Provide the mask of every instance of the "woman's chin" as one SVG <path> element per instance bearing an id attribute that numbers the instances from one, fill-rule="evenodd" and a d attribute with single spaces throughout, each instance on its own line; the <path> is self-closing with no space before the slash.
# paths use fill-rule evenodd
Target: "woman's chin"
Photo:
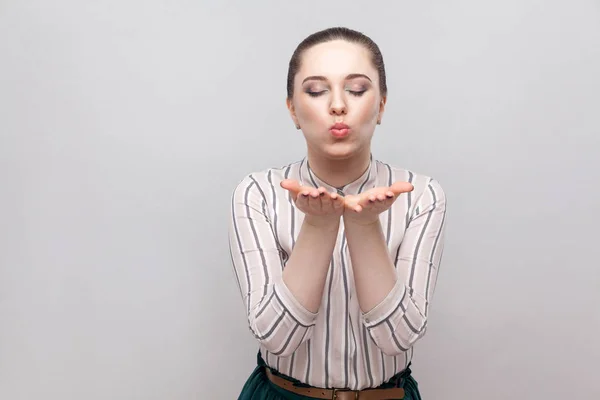
<path id="1" fill-rule="evenodd" d="M 345 159 L 350 158 L 358 154 L 361 149 L 354 143 L 334 143 L 336 144 L 326 146 L 323 150 L 323 152 L 328 158 L 337 159 Z"/>

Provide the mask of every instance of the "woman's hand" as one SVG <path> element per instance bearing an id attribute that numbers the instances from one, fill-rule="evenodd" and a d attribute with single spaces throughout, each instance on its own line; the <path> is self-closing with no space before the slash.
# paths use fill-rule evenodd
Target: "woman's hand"
<path id="1" fill-rule="evenodd" d="M 357 223 L 363 225 L 367 225 L 379 221 L 379 214 L 390 208 L 400 194 L 410 192 L 414 190 L 414 186 L 407 182 L 399 181 L 388 187 L 380 187 L 371 189 L 358 195 L 350 195 L 345 197 L 345 207 L 343 215 L 345 221 Z"/>
<path id="2" fill-rule="evenodd" d="M 305 186 L 301 186 L 296 180 L 286 179 L 281 182 L 281 187 L 289 191 L 298 209 L 305 214 L 305 221 L 312 225 L 319 226 L 325 224 L 338 223 L 344 211 L 344 198 L 335 193 L 331 193 L 322 187 L 316 188 Z"/>

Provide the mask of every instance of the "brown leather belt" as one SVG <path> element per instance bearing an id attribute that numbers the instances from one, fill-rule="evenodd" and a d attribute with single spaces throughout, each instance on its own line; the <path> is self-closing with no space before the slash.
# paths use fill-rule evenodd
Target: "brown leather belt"
<path id="1" fill-rule="evenodd" d="M 273 374 L 269 368 L 265 368 L 269 380 L 276 385 L 288 391 L 304 396 L 311 397 L 317 399 L 342 400 L 388 400 L 403 399 L 405 395 L 404 388 L 369 389 L 357 391 L 343 389 L 327 389 L 304 387 L 297 386 L 288 380 Z"/>

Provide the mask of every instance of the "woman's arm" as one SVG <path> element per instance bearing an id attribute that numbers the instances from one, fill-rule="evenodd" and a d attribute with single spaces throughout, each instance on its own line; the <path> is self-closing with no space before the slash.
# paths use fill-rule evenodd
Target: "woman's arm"
<path id="1" fill-rule="evenodd" d="M 268 216 L 264 197 L 257 181 L 250 175 L 239 184 L 233 193 L 229 240 L 233 265 L 246 308 L 249 326 L 257 340 L 272 353 L 279 356 L 291 355 L 299 345 L 310 337 L 321 301 L 324 285 L 339 227 L 339 218 L 325 218 L 320 215 L 306 215 L 293 250 L 284 268 L 276 238 Z M 294 186 L 289 189 L 293 196 L 300 195 L 296 205 L 308 213 L 313 209 L 326 210 L 329 195 L 303 196 L 299 192 L 311 190 Z M 343 210 L 343 202 L 336 207 Z M 333 200 L 329 205 L 333 208 Z"/>
<path id="2" fill-rule="evenodd" d="M 371 310 L 385 299 L 395 285 L 397 280 L 395 268 L 387 247 L 379 219 L 366 225 L 351 221 L 345 221 L 345 233 L 353 268 L 355 284 L 359 306 L 364 313 Z"/>
<path id="3" fill-rule="evenodd" d="M 397 259 L 393 260 L 390 256 L 379 221 L 368 224 L 361 224 L 351 218 L 345 218 L 346 236 L 352 261 L 358 300 L 363 313 L 364 323 L 374 341 L 383 352 L 389 355 L 399 354 L 409 349 L 425 332 L 429 305 L 435 286 L 443 249 L 446 208 L 446 196 L 437 181 L 431 180 L 418 202 L 418 213 L 412 216 L 400 247 Z M 397 279 L 398 271 L 410 271 L 415 271 L 406 279 Z"/>
<path id="4" fill-rule="evenodd" d="M 283 272 L 283 281 L 297 300 L 309 311 L 316 313 L 320 307 L 327 274 L 331 261 L 331 257 L 335 246 L 340 224 L 339 218 L 324 224 L 310 223 L 310 217 L 306 216 L 304 220 L 294 248 Z"/>

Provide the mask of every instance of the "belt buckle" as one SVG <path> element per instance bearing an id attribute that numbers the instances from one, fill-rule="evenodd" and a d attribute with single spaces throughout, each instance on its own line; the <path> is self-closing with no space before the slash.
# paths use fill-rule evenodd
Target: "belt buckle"
<path id="1" fill-rule="evenodd" d="M 351 390 L 343 389 L 333 389 L 332 400 L 337 400 L 338 398 L 337 392 L 351 392 Z M 359 398 L 359 391 L 354 391 L 355 396 L 355 400 L 358 400 Z"/>

